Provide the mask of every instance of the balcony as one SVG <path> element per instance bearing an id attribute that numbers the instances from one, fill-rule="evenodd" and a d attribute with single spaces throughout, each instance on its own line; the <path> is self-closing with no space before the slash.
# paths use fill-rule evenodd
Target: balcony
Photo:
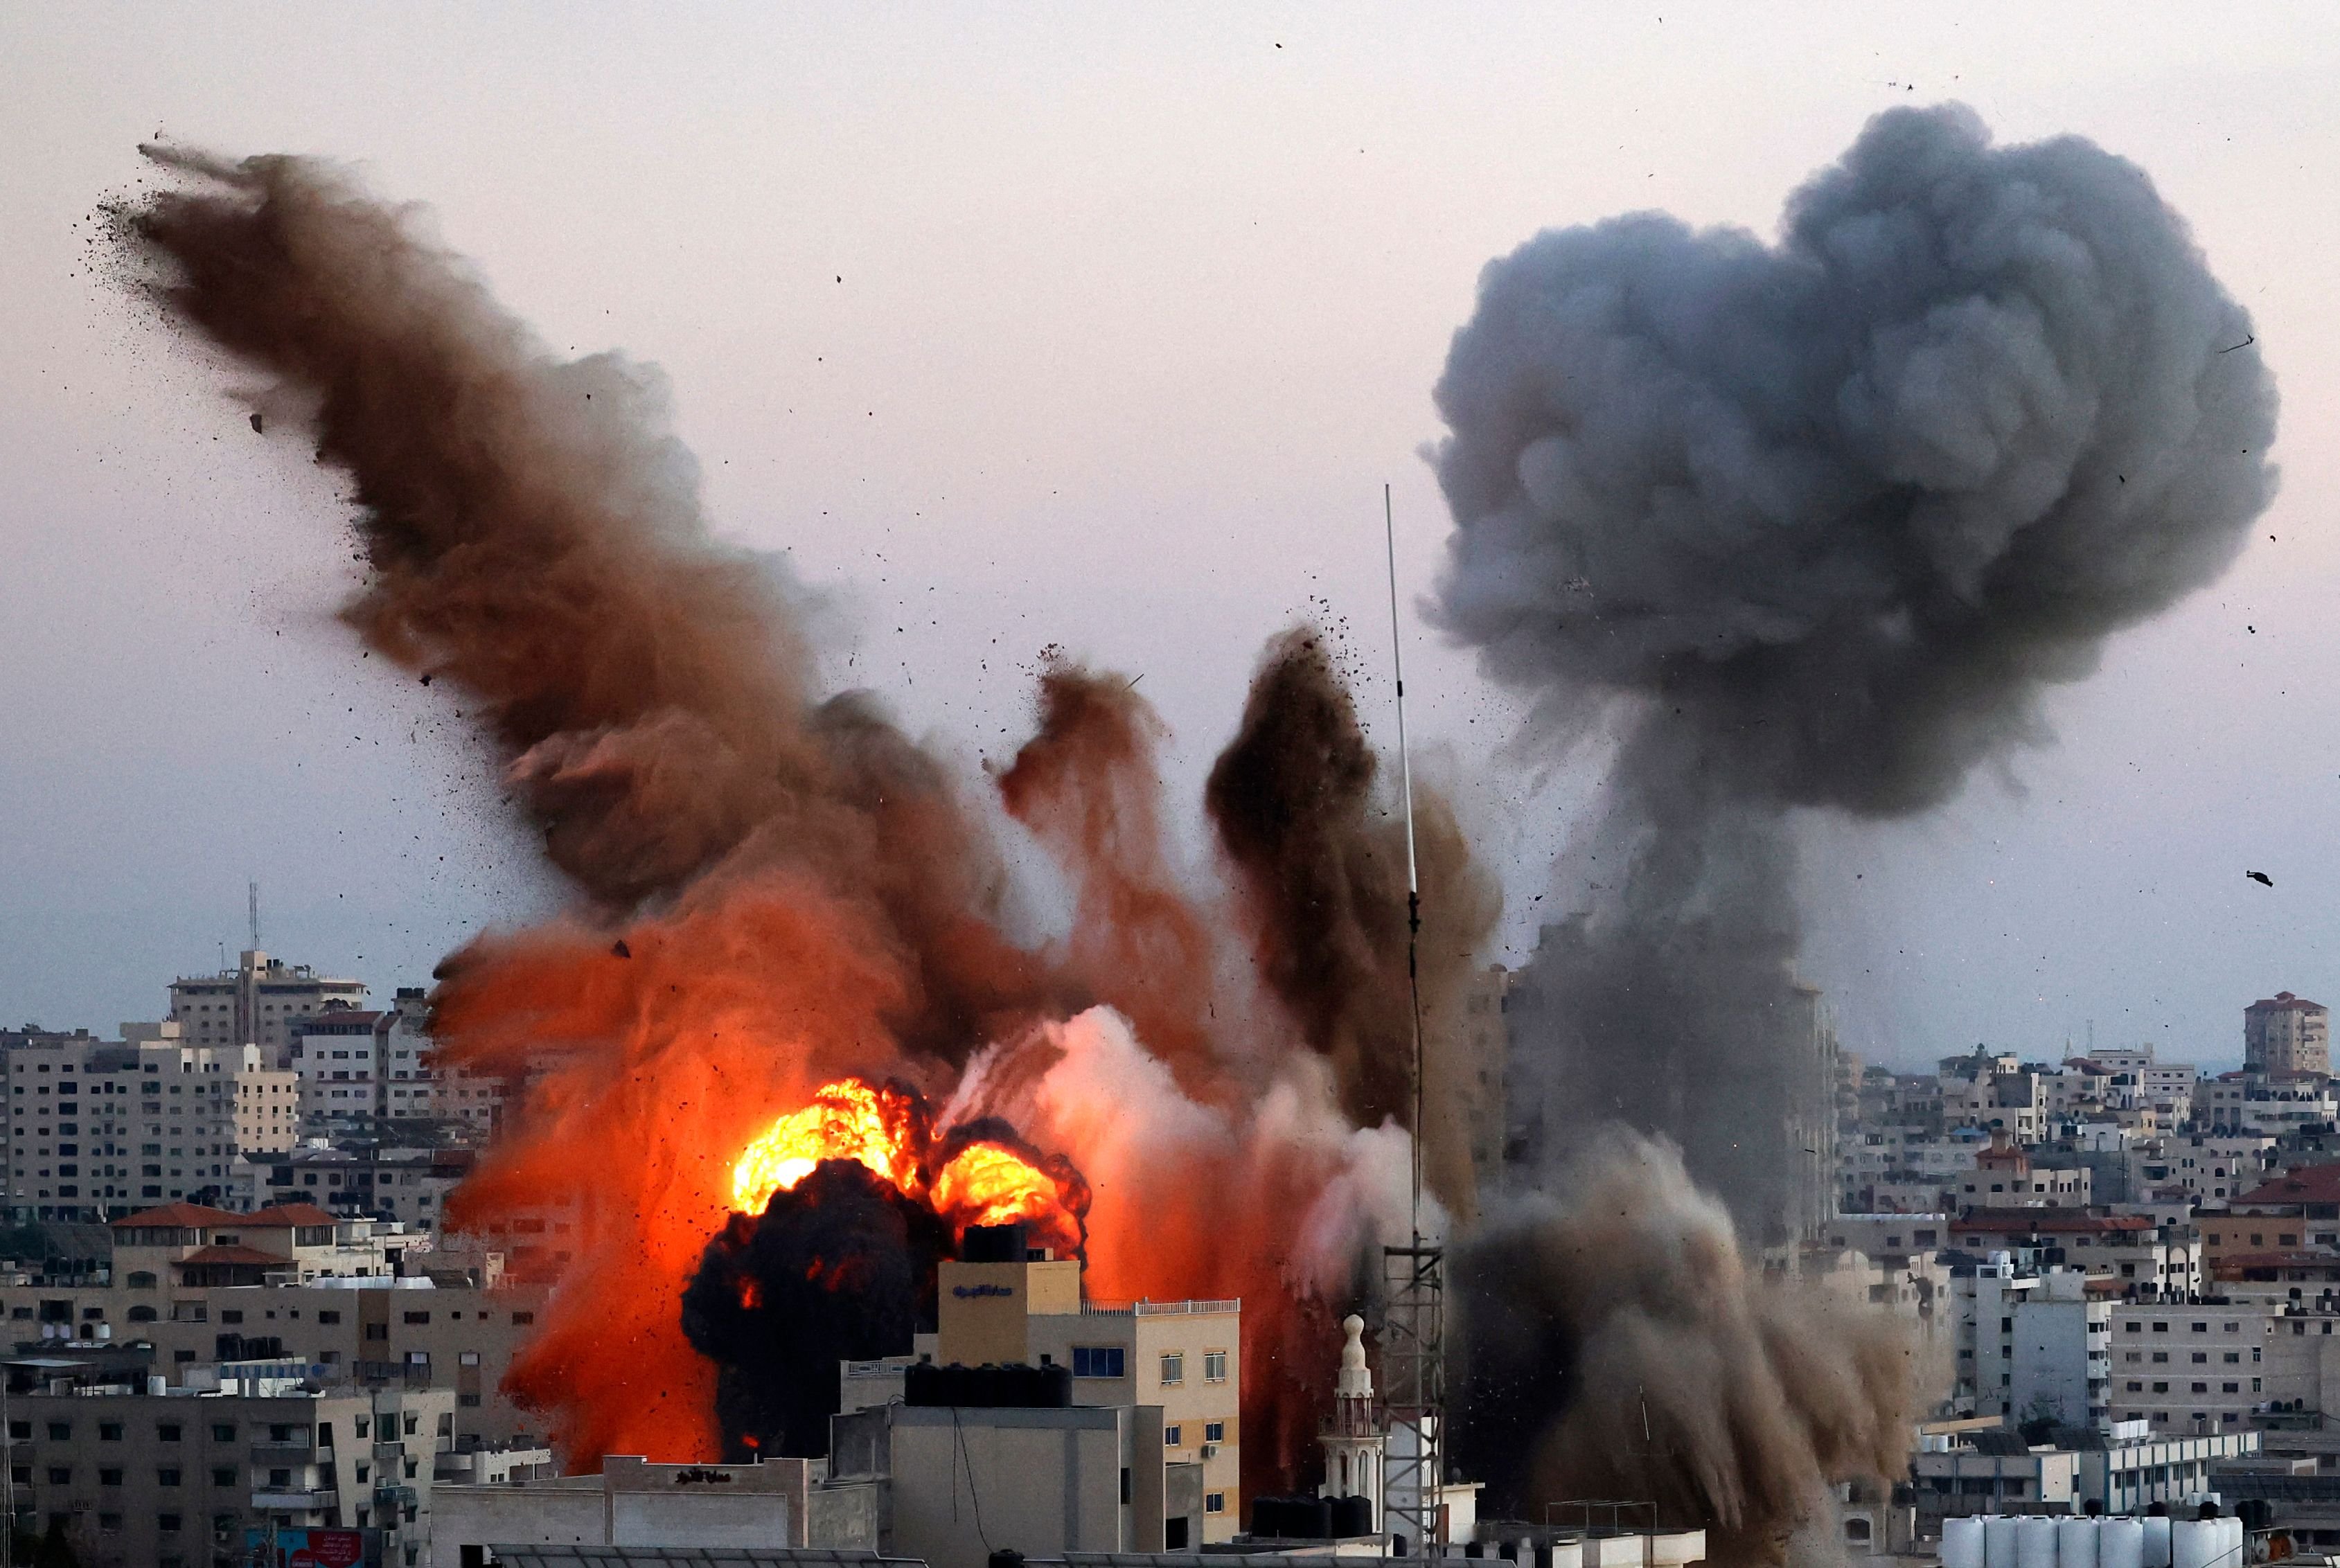
<path id="1" fill-rule="evenodd" d="M 309 1489 L 256 1486 L 252 1494 L 252 1506 L 255 1511 L 302 1513 L 325 1510 L 337 1506 L 338 1492 L 332 1488 Z"/>
<path id="2" fill-rule="evenodd" d="M 258 1465 L 284 1464 L 304 1464 L 317 1462 L 310 1444 L 305 1439 L 281 1442 L 261 1441 L 253 1443 L 251 1453 L 253 1463 Z M 331 1453 L 328 1449 L 325 1458 L 330 1463 Z"/>

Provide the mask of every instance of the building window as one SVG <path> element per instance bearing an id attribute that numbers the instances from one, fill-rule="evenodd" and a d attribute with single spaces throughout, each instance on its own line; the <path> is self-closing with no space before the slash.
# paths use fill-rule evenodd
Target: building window
<path id="1" fill-rule="evenodd" d="M 211 1476 L 213 1486 L 219 1488 L 231 1488 L 234 1486 L 236 1479 L 236 1469 L 232 1466 L 220 1466 L 212 1468 Z"/>
<path id="2" fill-rule="evenodd" d="M 1160 1358 L 1160 1382 L 1165 1385 L 1177 1385 L 1183 1383 L 1184 1358 L 1182 1352 L 1164 1353 Z"/>
<path id="3" fill-rule="evenodd" d="M 1170 1424 L 1164 1429 L 1164 1443 L 1165 1446 L 1174 1447 L 1182 1445 L 1183 1438 L 1183 1428 L 1177 1424 Z"/>
<path id="4" fill-rule="evenodd" d="M 176 1487 L 182 1484 L 182 1471 L 176 1467 L 160 1467 L 157 1473 L 159 1484 L 164 1487 Z"/>
<path id="5" fill-rule="evenodd" d="M 1205 1494 L 1205 1513 L 1220 1513 L 1225 1512 L 1225 1494 L 1217 1491 Z"/>
<path id="6" fill-rule="evenodd" d="M 1223 1350 L 1213 1350 L 1204 1353 L 1204 1374 L 1205 1382 L 1211 1384 L 1225 1383 L 1227 1375 L 1227 1353 Z"/>
<path id="7" fill-rule="evenodd" d="M 1208 1422 L 1205 1427 L 1205 1442 L 1212 1444 L 1224 1443 L 1224 1422 Z"/>
<path id="8" fill-rule="evenodd" d="M 1125 1375 L 1125 1355 L 1124 1346 L 1088 1346 L 1074 1345 L 1072 1349 L 1072 1372 L 1075 1378 L 1119 1378 Z"/>

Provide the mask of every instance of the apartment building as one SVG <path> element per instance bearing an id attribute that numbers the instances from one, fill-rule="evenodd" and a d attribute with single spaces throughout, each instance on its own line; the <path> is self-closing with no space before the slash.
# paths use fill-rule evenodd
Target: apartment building
<path id="1" fill-rule="evenodd" d="M 291 1148 L 297 1132 L 297 1082 L 290 1073 L 265 1067 L 258 1047 L 220 1047 L 188 1046 L 174 1023 L 124 1025 L 124 1041 L 52 1037 L 6 1051 L 5 1184 L 7 1209 L 18 1220 L 99 1221 L 161 1202 L 216 1199 L 224 1190 L 231 1165 L 244 1150 Z"/>
<path id="2" fill-rule="evenodd" d="M 240 1159 L 231 1167 L 226 1195 L 229 1206 L 248 1209 L 294 1200 L 316 1204 L 344 1218 L 371 1217 L 397 1222 L 414 1234 L 436 1234 L 441 1230 L 448 1196 L 469 1174 L 477 1157 L 474 1150 L 460 1147 L 409 1146 L 355 1141 L 338 1147 L 312 1139 L 294 1149 L 255 1154 Z"/>
<path id="3" fill-rule="evenodd" d="M 2113 1311 L 2113 1399 L 2117 1420 L 2146 1422 L 2156 1434 L 2192 1434 L 2247 1430 L 2252 1414 L 2269 1404 L 2267 1355 L 2279 1318 L 2266 1307 L 2236 1303 L 2122 1303 Z"/>
<path id="4" fill-rule="evenodd" d="M 430 1066 L 427 1003 L 420 987 L 400 987 L 392 1008 L 378 1011 L 332 1007 L 301 1024 L 291 1052 L 291 1067 L 299 1074 L 304 1132 L 338 1137 L 384 1136 L 386 1123 L 428 1123 L 440 1116 Z"/>
<path id="5" fill-rule="evenodd" d="M 2229 1073 L 2201 1081 L 2195 1090 L 2194 1120 L 2197 1126 L 2226 1133 L 2260 1135 L 2274 1138 L 2331 1126 L 2340 1116 L 2340 1101 L 2331 1082 L 2317 1076 Z"/>
<path id="6" fill-rule="evenodd" d="M 2067 1267 L 2114 1281 L 2114 1288 L 2123 1295 L 2189 1296 L 2198 1293 L 2201 1282 L 2197 1245 L 2189 1228 L 2166 1224 L 2152 1215 L 2107 1213 L 2098 1209 L 1974 1209 L 1961 1215 L 1950 1224 L 1951 1245 L 1981 1257 L 2002 1252 L 2045 1267 Z"/>
<path id="7" fill-rule="evenodd" d="M 268 1529 L 345 1528 L 362 1532 L 372 1561 L 392 1568 L 425 1561 L 435 1452 L 452 1442 L 452 1395 L 441 1389 L 318 1387 L 284 1374 L 292 1368 L 254 1365 L 212 1367 L 183 1385 L 95 1362 L 76 1367 L 50 1356 L 9 1360 L 8 1476 L 20 1529 L 63 1527 L 81 1561 L 94 1568 L 201 1568 L 247 1562 L 248 1540 Z"/>
<path id="8" fill-rule="evenodd" d="M 984 1244 L 976 1238 L 967 1245 L 977 1260 L 943 1262 L 938 1277 L 938 1332 L 933 1355 L 939 1363 L 972 1365 L 1015 1363 L 1070 1367 L 1074 1402 L 1084 1406 L 1151 1406 L 1161 1411 L 1160 1440 L 1167 1463 L 1198 1464 L 1202 1496 L 1200 1541 L 1224 1542 L 1239 1532 L 1241 1514 L 1241 1303 L 1236 1300 L 1111 1303 L 1082 1300 L 1078 1263 L 1047 1258 L 980 1257 Z M 878 1376 L 898 1380 L 898 1365 Z M 848 1394 L 847 1405 L 876 1403 Z M 1006 1251 L 1020 1250 L 1020 1240 L 1009 1240 Z"/>
<path id="9" fill-rule="evenodd" d="M 2276 1138 L 2263 1133 L 2225 1136 L 2196 1132 L 2184 1136 L 2169 1135 L 2138 1143 L 2128 1151 L 2130 1192 L 2137 1199 L 2164 1194 L 2197 1206 L 2227 1202 L 2265 1179 L 2276 1149 Z"/>
<path id="10" fill-rule="evenodd" d="M 457 1433 L 468 1440 L 502 1444 L 539 1435 L 541 1425 L 497 1393 L 514 1355 L 532 1332 L 546 1293 L 540 1287 L 516 1285 L 490 1290 L 411 1275 L 292 1285 L 111 1286 L 0 1285 L 0 1312 L 15 1342 L 38 1349 L 110 1345 L 151 1352 L 156 1372 L 183 1376 L 189 1368 L 257 1353 L 322 1367 L 329 1377 L 385 1388 L 437 1389 L 449 1394 Z"/>
<path id="11" fill-rule="evenodd" d="M 367 988 L 361 981 L 321 976 L 308 966 L 290 966 L 257 949 L 240 952 L 236 968 L 207 976 L 181 978 L 172 982 L 170 1019 L 180 1024 L 185 1043 L 197 1047 L 233 1048 L 250 1044 L 260 1046 L 266 1067 L 281 1069 L 290 1065 L 292 1047 L 308 1019 L 334 1007 L 355 1007 L 363 1005 Z"/>
<path id="12" fill-rule="evenodd" d="M 2326 1075 L 2330 1073 L 2328 1008 L 2286 991 L 2278 991 L 2275 997 L 2256 1001 L 2244 1009 L 2245 1071 L 2270 1075 L 2301 1074 Z"/>

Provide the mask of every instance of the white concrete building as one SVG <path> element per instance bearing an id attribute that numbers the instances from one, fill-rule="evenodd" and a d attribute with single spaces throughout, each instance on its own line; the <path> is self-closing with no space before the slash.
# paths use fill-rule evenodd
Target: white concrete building
<path id="1" fill-rule="evenodd" d="M 246 1149 L 288 1149 L 293 1143 L 295 1081 L 291 1074 L 264 1067 L 260 1048 L 190 1047 L 172 1023 L 125 1026 L 120 1044 L 77 1037 L 21 1046 L 6 1052 L 5 1194 L 9 1211 L 22 1219 L 98 1220 L 170 1200 L 214 1201 L 223 1196 L 231 1165 Z"/>
<path id="2" fill-rule="evenodd" d="M 780 1458 L 752 1464 L 652 1464 L 639 1456 L 610 1455 L 595 1474 L 487 1484 L 449 1484 L 436 1488 L 429 1563 L 432 1568 L 481 1568 L 495 1545 L 583 1545 L 689 1548 L 819 1546 L 874 1550 L 878 1543 L 878 1502 L 876 1484 L 818 1485 L 812 1461 Z"/>
<path id="3" fill-rule="evenodd" d="M 209 976 L 180 978 L 171 985 L 171 1019 L 180 1024 L 186 1043 L 200 1047 L 233 1047 L 247 1044 L 260 1045 L 266 1066 L 280 1068 L 289 1064 L 291 1047 L 303 1021 L 332 1007 L 362 1007 L 367 989 L 361 981 L 320 976 L 308 966 L 290 966 L 257 949 L 240 952 L 238 966 Z"/>

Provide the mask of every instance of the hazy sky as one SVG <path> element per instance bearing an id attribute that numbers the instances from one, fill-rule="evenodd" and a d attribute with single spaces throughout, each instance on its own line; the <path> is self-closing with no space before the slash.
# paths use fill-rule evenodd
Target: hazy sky
<path id="1" fill-rule="evenodd" d="M 1927 819 L 1883 829 L 1810 822 L 1810 963 L 1857 1050 L 1909 1062 L 1984 1040 L 2028 1052 L 2145 1038 L 2205 1060 L 2238 1055 L 2240 1007 L 2278 987 L 2340 1000 L 2330 913 L 2340 881 L 2340 659 L 2326 623 L 2340 579 L 2332 435 L 2340 409 L 2340 7 L 1674 5 L 1631 7 L 349 6 L 0 6 L 0 1020 L 104 1027 L 161 1011 L 165 983 L 243 945 L 245 878 L 262 880 L 266 947 L 389 989 L 485 922 L 521 918 L 553 899 L 449 697 L 363 659 L 331 616 L 353 571 L 343 512 L 292 433 L 255 436 L 225 392 L 234 376 L 157 328 L 88 263 L 93 205 L 146 177 L 134 144 L 157 134 L 228 154 L 296 150 L 354 161 L 381 194 L 429 205 L 439 231 L 559 350 L 619 348 L 664 366 L 723 531 L 777 551 L 832 598 L 838 680 L 871 684 L 970 770 L 1023 732 L 1034 659 L 1049 643 L 1137 675 L 1178 733 L 1171 789 L 1191 803 L 1264 637 L 1312 608 L 1345 620 L 1374 719 L 1387 719 L 1379 489 L 1393 483 L 1409 595 L 1428 590 L 1447 522 L 1419 448 L 1440 432 L 1427 395 L 1482 263 L 1537 231 L 1649 206 L 1773 234 L 1781 198 L 1887 105 L 1964 99 L 2007 141 L 2078 132 L 2145 165 L 2250 311 L 2283 395 L 2283 494 L 2226 581 L 2112 648 L 2100 674 L 2053 699 L 2057 740 Z M 1512 954 L 1568 895 L 1547 882 L 1591 775 L 1537 778 L 1499 757 L 1513 709 L 1408 609 L 1415 729 L 1450 749 L 1471 818 L 1510 888 Z"/>

